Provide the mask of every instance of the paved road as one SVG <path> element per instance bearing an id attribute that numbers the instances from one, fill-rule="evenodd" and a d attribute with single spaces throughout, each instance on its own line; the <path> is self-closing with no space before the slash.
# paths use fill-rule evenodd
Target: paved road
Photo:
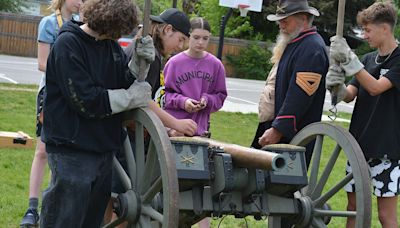
<path id="1" fill-rule="evenodd" d="M 224 108 L 227 111 L 237 111 L 247 113 L 258 113 L 257 107 L 260 95 L 264 86 L 264 82 L 256 80 L 246 80 L 242 79 L 228 78 L 227 83 L 228 93 L 229 95 L 225 103 Z M 348 104 L 343 102 L 337 105 L 338 112 L 342 112 L 351 113 L 353 110 L 354 102 Z M 327 92 L 325 97 L 324 110 L 328 111 L 331 107 L 330 103 L 331 99 L 329 92 Z"/>
<path id="2" fill-rule="evenodd" d="M 37 61 L 35 58 L 17 57 L 16 56 L 0 55 L 0 82 L 4 82 L 18 84 L 39 84 L 42 73 L 38 70 Z"/>
<path id="3" fill-rule="evenodd" d="M 229 95 L 222 110 L 232 112 L 257 113 L 259 96 L 264 86 L 264 81 L 250 80 L 231 78 L 227 78 L 227 87 Z M 37 60 L 34 58 L 19 57 L 6 55 L 0 55 L 0 82 L 4 82 L 18 84 L 39 84 L 42 73 L 37 70 Z M 353 109 L 353 103 L 346 104 L 342 102 L 337 107 L 339 112 L 344 112 L 351 113 Z M 331 106 L 330 103 L 330 95 L 327 93 L 324 106 L 324 110 L 328 110 Z"/>

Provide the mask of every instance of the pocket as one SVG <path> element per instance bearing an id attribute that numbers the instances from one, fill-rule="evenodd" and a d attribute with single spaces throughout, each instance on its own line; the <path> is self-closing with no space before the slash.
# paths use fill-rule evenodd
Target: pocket
<path id="1" fill-rule="evenodd" d="M 51 110 L 45 110 L 46 120 L 44 127 L 45 127 L 46 131 L 44 132 L 47 138 L 55 144 L 57 145 L 62 144 L 72 144 L 77 139 L 79 131 L 80 126 L 80 122 L 79 117 L 77 114 L 67 107 L 64 107 L 63 110 L 53 110 L 50 105 L 49 108 Z M 51 115 L 46 115 L 47 113 L 51 113 Z"/>

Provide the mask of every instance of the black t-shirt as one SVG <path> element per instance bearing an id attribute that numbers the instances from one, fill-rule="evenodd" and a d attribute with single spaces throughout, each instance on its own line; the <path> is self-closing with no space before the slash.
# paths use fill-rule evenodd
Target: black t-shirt
<path id="1" fill-rule="evenodd" d="M 163 76 L 161 71 L 163 66 L 162 65 L 162 57 L 158 50 L 156 48 L 155 59 L 151 64 L 146 79 L 146 81 L 151 85 L 152 89 L 152 97 L 159 105 L 165 103 L 163 102 L 164 96 L 164 85 Z M 128 59 L 132 59 L 131 58 L 135 49 L 135 41 L 133 41 L 125 50 L 125 54 L 127 55 Z"/>
<path id="2" fill-rule="evenodd" d="M 362 61 L 367 71 L 377 79 L 381 77 L 385 77 L 389 79 L 393 85 L 392 88 L 377 96 L 371 96 L 359 83 L 354 77 L 350 83 L 358 88 L 357 98 L 350 126 L 350 131 L 357 140 L 367 158 L 379 158 L 400 159 L 400 70 L 400 49 L 396 48 L 391 55 L 379 58 L 378 52 L 372 52 L 365 55 Z"/>
<path id="3" fill-rule="evenodd" d="M 158 101 L 164 93 L 164 84 L 162 72 L 162 58 L 158 51 L 156 51 L 155 60 L 151 63 L 148 74 L 146 80 L 152 87 L 152 98 L 159 103 L 159 101 Z"/>

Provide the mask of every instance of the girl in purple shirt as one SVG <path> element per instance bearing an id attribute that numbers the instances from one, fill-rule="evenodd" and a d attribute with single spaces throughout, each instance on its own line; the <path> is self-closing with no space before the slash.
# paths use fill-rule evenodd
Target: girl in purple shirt
<path id="1" fill-rule="evenodd" d="M 225 79 L 225 70 L 221 61 L 211 54 L 206 51 L 210 37 L 210 26 L 208 22 L 202 18 L 195 18 L 191 20 L 191 29 L 189 41 L 189 49 L 186 50 L 172 57 L 166 64 L 164 69 L 166 98 L 165 96 L 165 110 L 169 113 L 177 118 L 182 119 L 190 118 L 198 124 L 196 135 L 205 135 L 208 131 L 208 125 L 211 113 L 219 110 L 222 106 L 227 95 Z M 171 129 L 170 134 L 177 136 L 182 134 Z"/>

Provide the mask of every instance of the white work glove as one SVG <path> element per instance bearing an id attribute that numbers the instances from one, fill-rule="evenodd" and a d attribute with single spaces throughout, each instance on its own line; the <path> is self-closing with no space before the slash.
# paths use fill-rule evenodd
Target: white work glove
<path id="1" fill-rule="evenodd" d="M 130 70 L 130 71 L 135 78 L 138 78 L 139 74 L 140 59 L 144 59 L 146 63 L 145 72 L 144 71 L 145 77 L 144 76 L 145 79 L 147 75 L 150 67 L 150 64 L 154 61 L 155 57 L 155 50 L 153 42 L 153 40 L 149 35 L 147 36 L 142 38 L 138 38 L 136 41 L 133 53 L 130 61 L 128 65 Z"/>
<path id="2" fill-rule="evenodd" d="M 127 89 L 120 89 L 108 90 L 108 94 L 109 98 L 110 106 L 113 114 L 119 113 L 128 110 L 140 107 L 147 107 L 151 99 L 151 87 L 149 83 L 145 82 L 138 82 L 137 80 Z"/>
<path id="3" fill-rule="evenodd" d="M 364 66 L 348 45 L 345 39 L 341 37 L 336 36 L 332 36 L 330 40 L 331 41 L 330 52 L 330 58 L 340 63 L 340 67 L 344 70 L 347 76 L 351 76 L 357 73 L 364 68 Z"/>
<path id="4" fill-rule="evenodd" d="M 335 64 L 332 64 L 329 68 L 328 72 L 326 76 L 326 89 L 330 90 L 331 96 L 332 98 L 336 96 L 336 101 L 333 102 L 334 106 L 335 105 L 344 99 L 346 95 L 347 91 L 345 84 L 345 74 L 341 67 Z"/>

